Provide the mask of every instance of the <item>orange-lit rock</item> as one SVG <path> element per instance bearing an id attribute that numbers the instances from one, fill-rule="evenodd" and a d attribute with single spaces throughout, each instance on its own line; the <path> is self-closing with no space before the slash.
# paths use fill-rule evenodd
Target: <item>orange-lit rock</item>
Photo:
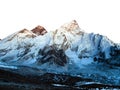
<path id="1" fill-rule="evenodd" d="M 33 29 L 31 31 L 37 35 L 44 35 L 46 32 L 47 34 L 47 32 L 45 28 L 41 26 L 38 26 Z"/>

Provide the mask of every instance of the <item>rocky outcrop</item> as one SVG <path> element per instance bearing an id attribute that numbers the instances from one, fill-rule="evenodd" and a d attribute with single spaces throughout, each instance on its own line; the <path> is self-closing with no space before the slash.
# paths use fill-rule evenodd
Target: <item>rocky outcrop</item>
<path id="1" fill-rule="evenodd" d="M 43 27 L 39 25 L 40 26 L 38 26 L 31 30 L 31 31 L 37 35 L 45 35 L 43 34 L 47 33 L 46 29 Z"/>
<path id="2" fill-rule="evenodd" d="M 111 46 L 110 49 L 110 54 L 109 52 L 110 56 L 111 57 L 107 58 L 106 59 L 105 52 L 99 52 L 98 57 L 94 57 L 94 60 L 100 62 L 104 62 L 111 65 L 118 66 L 120 67 L 120 47 L 118 45 L 118 48 L 116 44 L 115 46 Z"/>
<path id="3" fill-rule="evenodd" d="M 37 59 L 37 63 L 40 64 L 49 63 L 49 65 L 52 64 L 53 66 L 53 64 L 61 66 L 65 66 L 67 64 L 68 60 L 68 59 L 63 50 L 61 49 L 62 50 L 58 50 L 54 45 L 52 46 L 47 46 L 43 48 L 45 49 L 40 49 L 37 56 L 38 56 Z M 43 56 L 40 56 L 41 55 Z"/>

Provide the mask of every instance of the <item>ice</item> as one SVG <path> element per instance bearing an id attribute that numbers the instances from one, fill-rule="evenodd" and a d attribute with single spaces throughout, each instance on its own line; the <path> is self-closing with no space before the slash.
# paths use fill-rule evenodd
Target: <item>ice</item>
<path id="1" fill-rule="evenodd" d="M 2 65 L 0 63 L 0 67 L 5 68 L 16 69 L 18 68 L 16 66 L 12 66 Z"/>

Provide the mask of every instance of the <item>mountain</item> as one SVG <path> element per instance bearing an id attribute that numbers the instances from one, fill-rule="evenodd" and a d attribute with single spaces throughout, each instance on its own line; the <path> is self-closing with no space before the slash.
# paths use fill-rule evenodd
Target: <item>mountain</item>
<path id="1" fill-rule="evenodd" d="M 31 31 L 37 35 L 45 35 L 43 34 L 47 33 L 46 29 L 43 27 L 39 25 L 38 26 L 31 30 Z"/>
<path id="2" fill-rule="evenodd" d="M 18 67 L 20 66 L 24 66 L 32 68 L 35 68 L 39 70 L 43 70 L 44 72 L 54 74 L 52 73 L 63 74 L 73 76 L 73 75 L 78 77 L 79 76 L 83 78 L 87 78 L 92 79 L 92 81 L 101 83 L 105 84 L 120 85 L 120 71 L 119 73 L 120 65 L 120 47 L 119 45 L 114 43 L 105 36 L 97 34 L 91 33 L 87 33 L 83 31 L 75 20 L 72 21 L 63 25 L 59 28 L 53 31 L 49 31 L 49 32 L 43 27 L 42 26 L 38 26 L 31 30 L 24 29 L 17 32 L 5 38 L 0 41 L 0 67 L 4 68 L 14 66 Z M 77 84 L 78 86 L 78 81 Z"/>
<path id="3" fill-rule="evenodd" d="M 49 61 L 48 58 L 57 59 L 61 57 L 62 56 L 65 56 L 64 59 L 67 63 L 67 61 L 65 58 L 65 57 L 70 59 L 73 58 L 78 60 L 78 62 L 82 59 L 92 58 L 94 61 L 101 62 L 105 62 L 113 65 L 114 64 L 119 66 L 120 64 L 119 56 L 120 52 L 120 50 L 119 46 L 111 41 L 106 37 L 98 34 L 90 33 L 83 32 L 80 28 L 78 24 L 75 20 L 74 20 L 69 23 L 67 23 L 61 26 L 60 28 L 53 31 L 47 33 L 47 32 L 44 27 L 40 26 L 35 27 L 34 29 L 30 31 L 26 29 L 24 29 L 13 34 L 0 41 L 0 61 L 8 63 L 9 62 L 13 63 L 17 63 L 18 62 L 23 64 L 24 63 L 27 61 L 33 62 L 42 62 L 41 59 L 43 60 L 43 58 L 47 60 L 44 61 Z M 52 60 L 55 61 L 60 61 L 58 60 Z M 61 52 L 62 52 L 63 55 L 61 55 Z M 59 56 L 59 53 L 60 53 L 61 56 Z M 59 60 L 63 62 L 65 61 Z M 57 55 L 54 54 L 58 53 Z M 75 62 L 74 59 L 73 62 Z"/>

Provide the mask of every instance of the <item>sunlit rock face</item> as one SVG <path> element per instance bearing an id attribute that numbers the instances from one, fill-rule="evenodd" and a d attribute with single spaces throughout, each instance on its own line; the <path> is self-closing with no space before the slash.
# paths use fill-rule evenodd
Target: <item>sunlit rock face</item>
<path id="1" fill-rule="evenodd" d="M 37 35 L 44 35 L 46 32 L 47 34 L 47 32 L 45 28 L 41 26 L 38 26 L 33 29 L 31 31 Z"/>

